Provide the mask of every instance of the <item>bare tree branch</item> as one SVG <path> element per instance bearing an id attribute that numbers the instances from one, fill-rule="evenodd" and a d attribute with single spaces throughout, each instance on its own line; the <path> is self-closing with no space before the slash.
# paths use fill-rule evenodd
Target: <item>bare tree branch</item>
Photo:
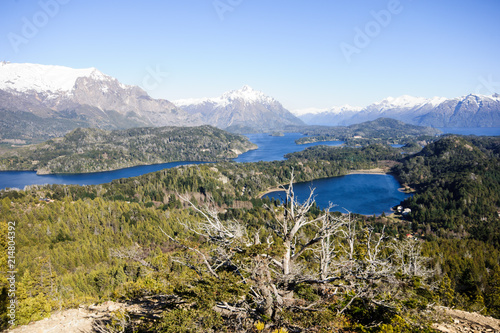
<path id="1" fill-rule="evenodd" d="M 207 257 L 202 252 L 197 249 L 188 246 L 180 242 L 173 238 L 169 235 L 160 227 L 159 227 L 163 234 L 169 238 L 169 239 L 182 247 L 183 247 L 198 254 L 202 259 L 209 273 L 215 277 L 219 279 L 218 275 L 213 269 L 208 261 Z"/>

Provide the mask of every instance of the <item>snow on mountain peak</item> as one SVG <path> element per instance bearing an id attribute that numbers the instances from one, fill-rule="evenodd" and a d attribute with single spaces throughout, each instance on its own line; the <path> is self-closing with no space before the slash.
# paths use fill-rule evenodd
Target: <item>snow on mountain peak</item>
<path id="1" fill-rule="evenodd" d="M 61 66 L 32 64 L 24 63 L 16 63 L 0 62 L 0 89 L 17 91 L 22 92 L 26 92 L 32 90 L 39 92 L 71 92 L 75 85 L 77 79 L 81 77 L 88 77 L 98 81 L 109 81 L 114 79 L 104 74 L 95 68 L 77 69 Z"/>
<path id="2" fill-rule="evenodd" d="M 443 97 L 423 98 L 425 97 L 415 97 L 407 95 L 403 95 L 395 98 L 393 97 L 389 97 L 379 102 L 372 104 L 375 106 L 379 107 L 383 110 L 391 108 L 413 108 L 418 106 L 422 106 L 426 104 L 431 104 L 432 106 L 436 106 L 440 104 L 447 99 Z"/>
<path id="3" fill-rule="evenodd" d="M 192 105 L 198 105 L 206 103 L 214 104 L 220 107 L 224 107 L 236 100 L 242 100 L 246 103 L 262 103 L 269 104 L 277 101 L 275 99 L 266 95 L 262 92 L 254 90 L 250 86 L 246 85 L 241 88 L 242 89 L 229 91 L 222 94 L 221 96 L 212 98 L 198 98 L 184 99 L 173 101 L 174 104 L 180 107 Z"/>
<path id="4" fill-rule="evenodd" d="M 346 104 L 347 105 L 340 106 L 336 106 L 329 108 L 313 108 L 297 109 L 291 112 L 295 115 L 298 116 L 306 115 L 307 114 L 311 114 L 315 115 L 324 113 L 331 114 L 339 114 L 353 112 L 358 112 L 362 110 L 363 108 L 361 107 L 353 106 Z"/>
<path id="5" fill-rule="evenodd" d="M 224 93 L 221 97 L 222 100 L 232 100 L 241 99 L 248 103 L 262 102 L 263 103 L 271 103 L 275 101 L 274 98 L 270 97 L 266 95 L 262 92 L 254 90 L 250 86 L 246 85 L 240 89 L 231 91 Z"/>
<path id="6" fill-rule="evenodd" d="M 330 109 L 326 108 L 321 108 L 309 107 L 311 108 L 297 109 L 290 111 L 296 116 L 300 116 L 308 114 L 319 114 L 325 112 L 326 112 Z"/>

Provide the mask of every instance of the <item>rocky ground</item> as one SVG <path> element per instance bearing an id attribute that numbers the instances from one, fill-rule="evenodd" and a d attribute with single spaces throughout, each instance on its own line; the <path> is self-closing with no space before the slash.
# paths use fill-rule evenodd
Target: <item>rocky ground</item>
<path id="1" fill-rule="evenodd" d="M 458 310 L 442 308 L 438 308 L 439 312 L 443 313 L 446 320 L 442 323 L 433 325 L 435 329 L 441 332 L 449 333 L 468 332 L 477 332 L 481 333 L 492 332 L 500 333 L 500 320 L 491 317 L 487 317 L 476 313 L 472 313 Z"/>
<path id="2" fill-rule="evenodd" d="M 153 297 L 147 297 L 129 303 L 105 302 L 99 305 L 83 306 L 78 309 L 74 309 L 66 310 L 54 313 L 51 317 L 26 325 L 8 331 L 14 333 L 79 333 L 102 332 L 108 332 L 106 325 L 112 317 L 115 322 L 115 327 L 120 326 L 120 314 L 126 313 L 126 323 L 132 318 L 137 321 L 140 318 L 148 319 L 159 318 L 165 304 L 177 301 L 168 296 L 155 296 Z"/>
<path id="3" fill-rule="evenodd" d="M 106 302 L 100 305 L 95 305 L 62 311 L 54 314 L 49 318 L 10 330 L 9 332 L 16 333 L 76 333 L 107 332 L 105 326 L 112 315 L 121 312 L 126 311 L 130 317 L 141 318 L 158 318 L 162 310 L 162 306 L 165 302 L 168 296 L 157 296 L 142 299 L 133 303 L 126 303 Z M 474 313 L 457 310 L 442 308 L 438 308 L 437 311 L 442 314 L 443 322 L 433 326 L 437 331 L 447 333 L 477 332 L 480 333 L 500 333 L 500 320 Z M 171 298 L 167 301 L 172 302 Z"/>

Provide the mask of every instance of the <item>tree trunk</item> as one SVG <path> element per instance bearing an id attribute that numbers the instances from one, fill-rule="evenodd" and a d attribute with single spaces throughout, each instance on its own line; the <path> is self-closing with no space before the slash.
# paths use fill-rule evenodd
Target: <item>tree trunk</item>
<path id="1" fill-rule="evenodd" d="M 291 244 L 290 240 L 285 240 L 284 244 L 285 248 L 285 253 L 283 259 L 283 273 L 286 277 L 287 276 L 290 274 L 291 254 Z"/>

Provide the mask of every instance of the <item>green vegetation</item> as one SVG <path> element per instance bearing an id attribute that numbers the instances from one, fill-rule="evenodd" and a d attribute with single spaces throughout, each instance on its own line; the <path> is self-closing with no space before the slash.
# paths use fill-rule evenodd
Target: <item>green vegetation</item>
<path id="1" fill-rule="evenodd" d="M 376 236 L 370 226 L 361 220 L 355 220 L 357 245 L 354 252 L 346 253 L 342 267 L 333 266 L 324 277 L 310 278 L 318 273 L 321 266 L 311 253 L 305 252 L 292 261 L 298 267 L 304 265 L 302 274 L 284 275 L 272 273 L 263 254 L 279 258 L 287 241 L 274 228 L 282 219 L 279 208 L 269 201 L 253 200 L 254 208 L 221 211 L 212 215 L 230 230 L 240 230 L 234 223 L 236 218 L 247 231 L 227 243 L 217 235 L 210 237 L 201 235 L 206 220 L 197 210 L 158 206 L 97 198 L 89 199 L 79 186 L 66 187 L 68 195 L 52 202 L 40 201 L 38 196 L 51 194 L 51 187 L 34 187 L 26 192 L 6 192 L 2 201 L 2 228 L 9 221 L 16 221 L 17 239 L 18 301 L 17 324 L 23 324 L 45 317 L 56 309 L 109 300 L 124 300 L 151 295 L 171 295 L 172 303 L 166 302 L 163 318 L 149 321 L 136 329 L 144 331 L 186 332 L 249 328 L 260 321 L 271 331 L 278 328 L 309 327 L 332 329 L 372 323 L 376 320 L 389 324 L 402 312 L 389 310 L 394 306 L 400 306 L 409 313 L 404 317 L 422 322 L 417 310 L 432 300 L 418 295 L 419 289 L 428 288 L 424 282 L 416 286 L 411 277 L 402 271 L 402 277 L 395 276 L 401 261 L 384 259 L 397 242 Z M 267 281 L 292 298 L 283 303 L 268 302 L 262 293 L 269 291 Z M 314 225 L 304 225 L 292 246 L 303 244 L 320 231 Z M 376 254 L 381 267 L 368 256 L 367 241 L 376 242 L 383 239 L 384 251 Z M 210 196 L 186 192 L 187 197 L 201 205 L 210 204 Z M 333 213 L 332 220 L 339 231 L 348 232 L 345 217 Z M 321 212 L 312 206 L 304 211 L 305 220 L 322 218 Z M 231 259 L 221 266 L 216 256 L 221 253 L 230 255 Z M 203 256 L 208 256 L 215 273 L 209 273 L 202 260 Z M 347 240 L 339 235 L 329 238 L 332 245 Z M 368 295 L 362 294 L 371 284 L 379 286 Z M 241 321 L 242 313 L 230 311 L 234 307 L 248 310 Z M 96 186 L 87 188 L 104 194 L 105 188 Z M 387 264 L 394 265 L 392 273 L 384 271 Z M 405 295 L 397 295 L 397 287 L 406 289 Z M 313 302 L 317 304 L 306 310 L 300 309 Z M 338 268 L 343 278 L 334 278 Z M 392 284 L 382 283 L 385 278 L 391 278 Z M 172 206 L 182 207 L 183 203 L 179 201 Z M 289 276 L 285 285 L 280 279 Z"/>
<path id="2" fill-rule="evenodd" d="M 79 173 L 104 171 L 146 164 L 155 164 L 178 161 L 202 161 L 211 162 L 227 160 L 256 147 L 244 137 L 226 132 L 209 126 L 183 128 L 179 127 L 147 128 L 137 128 L 125 130 L 110 131 L 78 128 L 61 138 L 50 140 L 44 143 L 7 152 L 0 159 L 0 170 L 37 170 L 40 174 L 55 173 Z"/>
<path id="3" fill-rule="evenodd" d="M 416 155 L 405 158 L 400 165 L 392 169 L 401 182 L 418 190 L 417 194 L 405 201 L 404 206 L 412 210 L 409 218 L 414 222 L 412 226 L 415 231 L 430 228 L 440 237 L 465 238 L 469 237 L 489 243 L 498 248 L 500 244 L 500 138 L 472 138 L 449 136 L 429 145 Z"/>
<path id="4" fill-rule="evenodd" d="M 238 164 L 227 162 L 179 167 L 96 186 L 56 185 L 27 187 L 25 191 L 0 191 L 0 233 L 6 234 L 8 221 L 16 221 L 16 268 L 18 272 L 18 325 L 42 318 L 57 309 L 110 300 L 132 300 L 143 296 L 164 295 L 161 318 L 152 318 L 130 326 L 129 330 L 164 332 L 255 331 L 270 332 L 286 329 L 290 332 L 345 330 L 363 332 L 429 332 L 431 304 L 441 304 L 500 317 L 500 245 L 498 241 L 500 196 L 500 138 L 483 138 L 448 136 L 430 144 L 414 155 L 401 154 L 404 150 L 377 143 L 360 148 L 338 147 L 315 147 L 287 155 L 287 161 Z M 287 207 L 258 197 L 261 191 L 287 183 L 341 175 L 353 170 L 382 167 L 416 190 L 416 194 L 401 205 L 412 210 L 410 214 L 374 217 L 343 215 L 337 212 L 323 213 L 313 204 L 292 206 L 293 198 L 289 191 Z M 5 271 L 7 247 L 5 236 L 1 242 L 0 270 Z M 8 298 L 1 296 L 0 307 L 4 307 Z M 5 288 L 7 281 L 0 279 L 0 287 Z M 302 222 L 292 234 L 297 221 Z"/>
<path id="5" fill-rule="evenodd" d="M 436 136 L 442 133 L 438 130 L 433 128 L 406 124 L 397 120 L 386 118 L 380 118 L 376 120 L 348 126 L 346 127 L 312 127 L 309 129 L 301 131 L 304 134 L 309 136 L 296 140 L 296 144 L 305 144 L 315 142 L 344 140 L 348 145 L 363 145 L 375 143 L 406 144 L 418 141 L 423 141 L 434 140 Z"/>

